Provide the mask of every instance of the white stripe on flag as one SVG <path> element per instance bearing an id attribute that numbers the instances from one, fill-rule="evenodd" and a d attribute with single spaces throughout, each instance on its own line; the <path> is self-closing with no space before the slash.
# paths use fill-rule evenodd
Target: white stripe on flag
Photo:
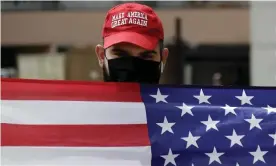
<path id="1" fill-rule="evenodd" d="M 149 146 L 144 146 L 142 147 L 84 147 L 21 147 L 2 147 L 2 165 L 6 166 L 10 165 L 27 166 L 38 166 L 42 165 L 53 166 L 101 166 L 151 166 L 151 150 Z"/>
<path id="2" fill-rule="evenodd" d="M 72 124 L 70 125 L 79 124 L 147 124 L 145 107 L 143 103 L 132 102 L 100 102 L 88 101 L 90 102 L 82 101 L 49 101 L 15 100 L 2 100 L 1 103 L 1 123 L 24 124 Z"/>

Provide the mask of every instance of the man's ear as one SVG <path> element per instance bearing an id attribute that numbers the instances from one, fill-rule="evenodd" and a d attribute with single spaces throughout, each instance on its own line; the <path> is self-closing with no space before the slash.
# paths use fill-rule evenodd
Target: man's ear
<path id="1" fill-rule="evenodd" d="M 95 52 L 97 56 L 99 63 L 100 67 L 102 68 L 104 64 L 105 55 L 105 51 L 103 46 L 99 44 L 95 47 Z"/>
<path id="2" fill-rule="evenodd" d="M 168 48 L 164 48 L 162 51 L 162 65 L 163 63 L 162 69 L 166 68 L 165 67 L 165 65 L 167 61 L 168 55 L 169 57 L 169 52 Z"/>

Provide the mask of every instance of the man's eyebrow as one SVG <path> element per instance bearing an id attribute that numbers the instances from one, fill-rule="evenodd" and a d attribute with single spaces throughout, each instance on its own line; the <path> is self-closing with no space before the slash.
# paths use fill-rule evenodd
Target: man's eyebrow
<path id="1" fill-rule="evenodd" d="M 128 51 L 118 48 L 113 48 L 112 51 L 115 52 L 126 52 Z"/>
<path id="2" fill-rule="evenodd" d="M 145 51 L 140 53 L 141 55 L 152 54 L 157 54 L 157 52 L 153 50 L 148 50 L 150 51 Z"/>

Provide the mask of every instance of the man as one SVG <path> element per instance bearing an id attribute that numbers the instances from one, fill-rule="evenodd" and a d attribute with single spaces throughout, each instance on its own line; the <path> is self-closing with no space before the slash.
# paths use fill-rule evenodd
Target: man
<path id="1" fill-rule="evenodd" d="M 169 53 L 168 49 L 163 47 L 164 34 L 162 22 L 152 8 L 148 7 L 148 6 L 136 3 L 126 3 L 124 4 L 118 5 L 109 10 L 106 16 L 102 31 L 103 45 L 97 45 L 95 49 L 99 62 L 100 66 L 103 70 L 104 77 L 104 81 L 109 82 L 133 82 L 153 84 L 158 84 L 166 62 Z"/>

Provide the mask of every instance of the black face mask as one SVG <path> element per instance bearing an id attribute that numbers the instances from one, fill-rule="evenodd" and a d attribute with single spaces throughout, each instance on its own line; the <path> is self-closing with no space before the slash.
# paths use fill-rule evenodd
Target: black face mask
<path id="1" fill-rule="evenodd" d="M 109 82 L 135 82 L 139 83 L 156 84 L 159 82 L 160 76 L 160 63 L 158 62 L 148 60 L 144 60 L 139 58 L 133 57 L 122 57 L 124 58 L 119 58 L 108 60 L 109 71 L 109 75 L 108 75 L 106 70 L 104 67 L 104 81 Z"/>

